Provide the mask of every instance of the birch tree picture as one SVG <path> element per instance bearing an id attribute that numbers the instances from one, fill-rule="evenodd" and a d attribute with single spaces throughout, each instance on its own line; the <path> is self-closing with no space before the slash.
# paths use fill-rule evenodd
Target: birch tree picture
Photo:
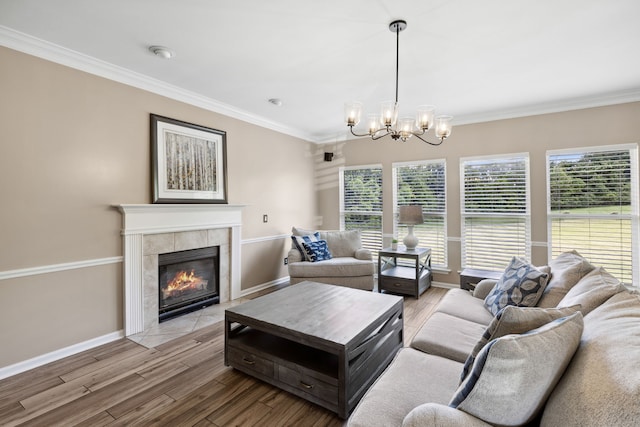
<path id="1" fill-rule="evenodd" d="M 213 192 L 217 191 L 216 167 L 217 163 L 216 154 L 217 150 L 215 141 L 203 139 L 171 132 L 165 130 L 166 179 L 166 190 L 173 190 L 209 191 Z"/>

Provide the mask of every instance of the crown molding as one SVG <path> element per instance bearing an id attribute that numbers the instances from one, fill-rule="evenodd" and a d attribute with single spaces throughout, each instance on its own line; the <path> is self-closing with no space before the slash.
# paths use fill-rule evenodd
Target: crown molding
<path id="1" fill-rule="evenodd" d="M 309 133 L 281 124 L 213 99 L 162 81 L 78 52 L 9 28 L 0 24 L 0 45 L 18 51 L 56 63 L 130 86 L 230 117 L 252 124 L 311 142 L 318 142 Z"/>
<path id="2" fill-rule="evenodd" d="M 590 108 L 594 108 L 640 101 L 640 88 L 589 96 L 580 97 L 530 105 L 514 108 L 482 113 L 460 115 L 455 117 L 455 125 L 462 125 L 495 121 L 547 114 L 565 112 Z"/>

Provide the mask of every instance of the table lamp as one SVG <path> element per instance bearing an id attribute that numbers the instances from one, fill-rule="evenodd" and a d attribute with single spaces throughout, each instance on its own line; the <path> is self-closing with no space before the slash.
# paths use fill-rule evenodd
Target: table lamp
<path id="1" fill-rule="evenodd" d="M 399 218 L 398 222 L 401 224 L 407 225 L 408 229 L 408 235 L 402 240 L 408 251 L 414 250 L 418 246 L 419 240 L 413 233 L 413 229 L 414 225 L 421 224 L 424 222 L 422 209 L 422 205 L 405 205 L 403 206 L 399 206 Z"/>

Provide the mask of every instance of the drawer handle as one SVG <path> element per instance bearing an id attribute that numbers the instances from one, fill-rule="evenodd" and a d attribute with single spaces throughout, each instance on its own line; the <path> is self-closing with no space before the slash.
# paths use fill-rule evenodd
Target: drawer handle
<path id="1" fill-rule="evenodd" d="M 400 287 L 401 285 L 398 283 L 397 283 L 392 284 L 396 287 Z"/>
<path id="2" fill-rule="evenodd" d="M 255 365 L 255 361 L 248 359 L 245 357 L 243 357 L 243 362 L 244 362 L 249 365 Z"/>
<path id="3" fill-rule="evenodd" d="M 300 381 L 300 385 L 304 388 L 309 390 L 313 388 L 313 385 L 308 384 L 302 381 Z"/>

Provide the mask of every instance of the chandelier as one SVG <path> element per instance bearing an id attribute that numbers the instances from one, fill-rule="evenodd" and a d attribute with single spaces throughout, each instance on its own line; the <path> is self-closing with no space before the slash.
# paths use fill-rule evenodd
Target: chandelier
<path id="1" fill-rule="evenodd" d="M 352 134 L 357 137 L 369 136 L 374 140 L 390 135 L 392 139 L 405 141 L 413 136 L 431 145 L 440 145 L 452 132 L 451 116 L 439 116 L 434 119 L 435 109 L 432 105 L 423 105 L 418 107 L 415 118 L 409 117 L 398 118 L 398 80 L 399 58 L 399 33 L 408 27 L 405 20 L 395 20 L 389 24 L 389 30 L 396 33 L 396 58 L 395 101 L 386 101 L 381 104 L 381 115 L 372 114 L 367 117 L 368 133 L 358 134 L 352 129 L 361 121 L 362 103 L 358 102 L 345 103 L 345 121 Z M 431 142 L 421 137 L 435 125 L 435 135 L 439 142 Z"/>

